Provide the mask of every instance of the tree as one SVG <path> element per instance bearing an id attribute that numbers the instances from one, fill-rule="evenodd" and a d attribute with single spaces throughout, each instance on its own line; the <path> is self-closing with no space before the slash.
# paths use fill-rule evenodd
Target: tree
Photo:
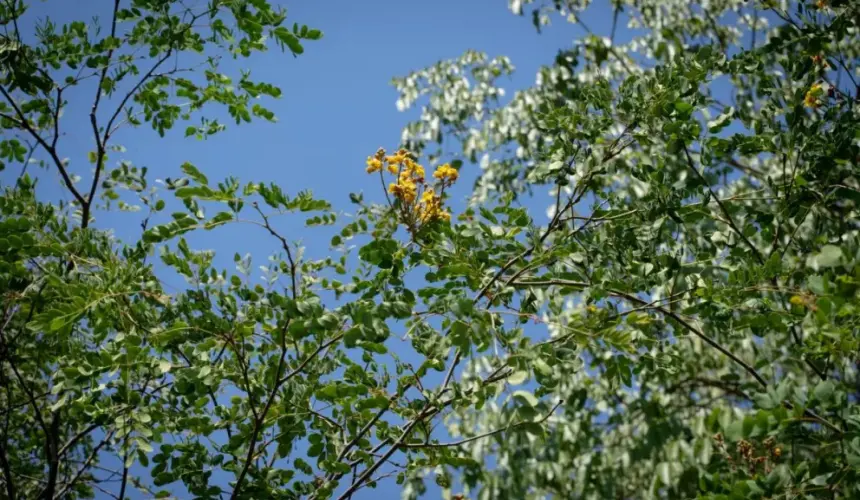
<path id="1" fill-rule="evenodd" d="M 403 109 L 429 96 L 420 119 L 405 129 L 402 147 L 370 154 L 364 166 L 385 188 L 370 198 L 352 193 L 355 214 L 343 224 L 333 206 L 305 191 L 290 195 L 274 184 L 227 179 L 215 184 L 195 165 L 182 164 L 183 177 L 167 182 L 170 200 L 147 184 L 147 172 L 126 163 L 107 171 L 115 127 L 148 123 L 161 134 L 213 104 L 224 104 L 237 122 L 274 116 L 248 98 L 281 93 L 276 86 L 241 77 L 237 84 L 218 71 L 217 51 L 243 57 L 264 49 L 264 33 L 295 55 L 321 32 L 285 22 L 285 14 L 263 1 L 216 1 L 199 11 L 174 1 L 116 0 L 112 21 L 100 32 L 82 23 L 38 26 L 35 43 L 27 43 L 18 25 L 26 10 L 23 2 L 5 0 L 0 16 L 10 28 L 3 51 L 2 159 L 24 169 L 2 196 L 0 362 L 2 427 L 0 476 L 8 498 L 86 498 L 94 495 L 217 498 L 346 498 L 394 474 L 408 499 L 423 493 L 431 476 L 447 498 L 544 498 L 702 497 L 707 498 L 852 498 L 860 494 L 860 448 L 858 179 L 860 78 L 859 7 L 852 2 L 612 1 L 615 16 L 608 38 L 589 33 L 540 72 L 539 84 L 501 103 L 497 79 L 514 70 L 509 60 L 472 52 L 395 80 Z M 279 253 L 269 260 L 265 285 L 249 280 L 250 258 L 235 257 L 237 273 L 214 269 L 212 253 L 192 250 L 183 236 L 244 220 L 271 235 Z M 57 148 L 68 87 L 92 84 L 93 174 L 81 183 Z M 272 216 L 307 213 L 307 226 L 342 224 L 326 258 L 308 258 Z M 140 241 L 125 243 L 91 222 L 97 199 L 103 208 L 145 205 Z M 37 196 L 37 184 L 26 168 L 32 158 L 58 173 L 73 202 L 56 204 Z M 530 11 L 537 30 L 557 15 L 585 27 L 590 2 L 549 2 Z M 470 207 L 451 210 L 447 192 L 470 162 L 483 166 Z M 151 259 L 154 255 L 194 286 L 167 295 Z M 519 204 L 547 191 L 548 220 Z M 186 135 L 211 136 L 224 126 L 206 117 Z M 401 334 L 423 361 L 418 367 L 403 361 Z M 639 29 L 628 43 L 614 42 L 621 22 Z M 435 147 L 444 138 L 463 147 L 450 158 Z M 532 9 L 531 2 L 512 1 L 514 13 Z M 168 202 L 183 209 L 165 218 Z"/>

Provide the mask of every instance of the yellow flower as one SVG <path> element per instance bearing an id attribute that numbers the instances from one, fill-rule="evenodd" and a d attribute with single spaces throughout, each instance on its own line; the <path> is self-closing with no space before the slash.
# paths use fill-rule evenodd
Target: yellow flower
<path id="1" fill-rule="evenodd" d="M 397 183 L 391 183 L 389 186 L 389 192 L 399 199 L 407 203 L 411 203 L 415 200 L 417 193 L 417 189 L 414 183 L 407 179 L 404 181 L 401 176 L 401 181 Z"/>
<path id="2" fill-rule="evenodd" d="M 806 107 L 815 108 L 819 107 L 821 103 L 819 99 L 824 93 L 824 91 L 821 84 L 816 83 L 808 90 L 805 96 L 804 100 L 804 104 Z"/>
<path id="3" fill-rule="evenodd" d="M 422 203 L 429 204 L 433 202 L 435 198 L 435 194 L 434 190 L 432 188 L 425 190 L 426 191 L 422 194 L 421 201 Z"/>
<path id="4" fill-rule="evenodd" d="M 398 164 L 404 161 L 405 157 L 398 155 L 392 155 L 390 156 L 386 156 L 385 159 L 388 163 L 393 164 Z"/>
<path id="5" fill-rule="evenodd" d="M 419 205 L 419 219 L 423 224 L 437 219 L 450 220 L 450 214 L 442 210 L 439 205 L 435 204 L 429 205 Z"/>
<path id="6" fill-rule="evenodd" d="M 405 161 L 406 171 L 418 178 L 423 180 L 425 176 L 425 171 L 423 166 L 419 164 L 408 158 Z"/>
<path id="7" fill-rule="evenodd" d="M 596 313 L 598 309 L 597 308 L 597 307 L 593 305 L 590 305 L 586 308 L 589 313 Z"/>
<path id="8" fill-rule="evenodd" d="M 394 175 L 396 175 L 397 174 L 399 170 L 399 166 L 396 164 L 388 164 L 387 168 L 388 172 Z"/>
<path id="9" fill-rule="evenodd" d="M 458 179 L 459 172 L 455 169 L 449 164 L 443 164 L 437 168 L 433 175 L 434 177 L 443 181 L 444 182 L 448 181 L 452 183 Z"/>
<path id="10" fill-rule="evenodd" d="M 800 306 L 804 305 L 806 301 L 805 300 L 804 298 L 798 295 L 794 295 L 789 300 L 791 304 L 795 305 Z"/>
<path id="11" fill-rule="evenodd" d="M 450 221 L 451 217 L 450 213 L 442 209 L 442 201 L 432 188 L 429 188 L 422 193 L 420 203 L 416 205 L 415 210 L 418 214 L 418 218 L 420 222 L 425 223 L 435 220 L 441 220 L 446 222 Z"/>
<path id="12" fill-rule="evenodd" d="M 366 161 L 366 166 L 367 164 L 366 171 L 368 173 L 373 173 L 381 170 L 382 166 L 382 162 L 378 158 L 372 157 L 368 157 Z"/>

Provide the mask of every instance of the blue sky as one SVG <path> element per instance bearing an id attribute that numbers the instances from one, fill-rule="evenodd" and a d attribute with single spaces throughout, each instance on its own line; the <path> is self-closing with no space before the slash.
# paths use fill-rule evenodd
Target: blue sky
<path id="1" fill-rule="evenodd" d="M 349 210 L 348 193 L 363 191 L 367 200 L 382 200 L 378 180 L 364 173 L 364 158 L 381 146 L 391 149 L 397 147 L 401 128 L 416 114 L 398 112 L 395 106 L 397 95 L 389 79 L 461 54 L 468 49 L 509 57 L 518 70 L 510 80 L 501 82 L 510 97 L 515 90 L 533 85 L 538 66 L 552 63 L 558 49 L 567 48 L 582 29 L 559 21 L 539 35 L 528 18 L 511 15 L 505 0 L 379 0 L 360 2 L 349 0 L 286 1 L 289 23 L 296 22 L 323 30 L 323 40 L 306 43 L 303 56 L 295 58 L 274 50 L 227 66 L 250 69 L 254 78 L 281 86 L 283 97 L 265 103 L 280 118 L 277 124 L 258 121 L 249 125 L 233 126 L 207 142 L 183 138 L 184 124 L 161 138 L 148 128 L 126 129 L 115 136 L 127 152 L 111 157 L 109 167 L 122 159 L 150 169 L 150 179 L 182 176 L 178 166 L 187 161 L 194 164 L 214 182 L 231 175 L 243 181 L 276 182 L 289 193 L 311 188 L 316 196 L 331 201 L 337 209 Z M 91 176 L 86 152 L 94 148 L 87 117 L 93 89 L 69 92 L 70 104 L 61 121 L 60 156 L 71 159 L 71 169 L 87 182 Z M 220 266 L 232 271 L 233 252 L 254 254 L 257 265 L 278 246 L 262 231 L 239 225 L 190 237 L 193 248 L 209 248 L 221 253 Z M 62 1 L 34 2 L 22 29 L 48 14 L 58 24 L 74 19 L 88 21 L 95 15 L 107 21 L 112 2 Z M 331 232 L 301 230 L 301 219 L 281 224 L 289 239 L 301 239 L 312 257 L 326 254 Z M 139 215 L 96 212 L 98 227 L 114 229 L 121 238 L 133 238 L 139 234 Z M 600 5 L 590 11 L 588 23 L 597 34 L 608 34 L 612 16 L 608 8 Z M 364 490 L 353 498 L 399 498 L 399 488 L 390 480 L 375 490 Z M 53 170 L 49 175 L 42 174 L 42 196 L 54 198 L 64 195 Z M 464 199 L 479 167 L 466 164 L 455 207 Z M 166 278 L 168 288 L 181 289 L 181 280 Z M 0 178 L 6 184 L 11 174 L 8 170 Z"/>

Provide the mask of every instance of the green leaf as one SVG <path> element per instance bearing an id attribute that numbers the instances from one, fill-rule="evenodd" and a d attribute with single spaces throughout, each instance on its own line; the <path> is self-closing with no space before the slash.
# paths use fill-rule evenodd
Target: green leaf
<path id="1" fill-rule="evenodd" d="M 719 132 L 730 124 L 735 114 L 735 107 L 730 107 L 713 120 L 707 122 L 707 126 L 710 133 L 717 133 Z"/>
<path id="2" fill-rule="evenodd" d="M 807 265 L 814 269 L 834 267 L 840 263 L 842 259 L 842 251 L 839 247 L 832 245 L 826 245 L 821 248 L 819 253 L 810 256 L 807 260 Z"/>
<path id="3" fill-rule="evenodd" d="M 693 104 L 683 101 L 679 100 L 674 102 L 674 106 L 675 110 L 683 117 L 688 117 L 691 113 L 694 108 Z"/>
<path id="4" fill-rule="evenodd" d="M 829 401 L 834 391 L 835 387 L 833 382 L 829 380 L 823 380 L 818 383 L 815 387 L 813 391 L 813 395 L 816 400 L 820 402 L 824 402 Z"/>
<path id="5" fill-rule="evenodd" d="M 291 31 L 283 27 L 279 27 L 273 30 L 273 34 L 276 39 L 282 46 L 285 45 L 296 55 L 304 53 L 304 49 L 299 40 Z"/>
<path id="6" fill-rule="evenodd" d="M 521 404 L 526 405 L 530 407 L 534 407 L 538 405 L 539 401 L 531 392 L 520 390 L 513 392 L 512 397 Z"/>
<path id="7" fill-rule="evenodd" d="M 191 163 L 186 162 L 182 164 L 181 169 L 185 174 L 199 184 L 208 185 L 208 178 L 204 175 Z"/>
<path id="8" fill-rule="evenodd" d="M 667 486 L 671 486 L 670 464 L 666 462 L 660 462 L 656 468 L 656 472 L 658 477 L 663 485 Z"/>
<path id="9" fill-rule="evenodd" d="M 529 373 L 526 371 L 516 371 L 510 375 L 506 378 L 506 382 L 513 386 L 520 385 L 528 379 Z"/>

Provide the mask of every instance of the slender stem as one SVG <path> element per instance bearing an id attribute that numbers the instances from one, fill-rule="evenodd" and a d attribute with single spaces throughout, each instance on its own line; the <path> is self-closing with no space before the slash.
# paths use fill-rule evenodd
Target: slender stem
<path id="1" fill-rule="evenodd" d="M 684 143 L 683 148 L 689 169 L 694 172 L 697 176 L 708 189 L 712 198 L 716 201 L 728 224 L 732 229 L 750 249 L 760 264 L 764 264 L 765 261 L 761 253 L 744 234 L 738 227 L 734 221 L 730 213 L 722 201 L 711 188 L 708 182 L 695 166 L 692 158 L 685 144 Z"/>
<path id="2" fill-rule="evenodd" d="M 362 473 L 354 483 L 350 485 L 344 493 L 338 497 L 338 500 L 345 500 L 376 472 L 400 447 L 410 434 L 412 430 L 419 422 L 435 413 L 435 410 L 425 411 L 417 417 L 409 422 L 399 437 L 379 459 Z"/>
<path id="3" fill-rule="evenodd" d="M 58 499 L 63 498 L 66 493 L 69 492 L 81 477 L 90 467 L 97 456 L 102 447 L 106 445 L 113 435 L 112 431 L 97 445 L 93 449 L 84 463 L 79 469 L 74 477 L 64 485 L 63 489 L 54 496 L 47 498 Z"/>
<path id="4" fill-rule="evenodd" d="M 12 500 L 16 499 L 16 492 L 13 481 L 11 467 L 8 461 L 6 449 L 3 443 L 0 441 L 0 470 L 2 470 L 6 489 L 6 493 L 9 499 Z M 8 442 L 8 437 L 4 434 L 2 438 L 4 442 Z"/>
<path id="5" fill-rule="evenodd" d="M 529 420 L 522 421 L 481 434 L 460 440 L 451 442 L 441 443 L 411 444 L 403 444 L 402 447 L 407 448 L 440 448 L 460 446 L 464 444 L 502 433 L 509 430 L 528 424 L 542 424 L 548 420 L 563 402 L 559 400 L 547 414 L 537 421 Z"/>
<path id="6" fill-rule="evenodd" d="M 69 449 L 70 449 L 81 439 L 99 427 L 100 427 L 100 424 L 92 424 L 74 436 L 59 449 L 58 456 L 63 457 Z"/>
<path id="7" fill-rule="evenodd" d="M 290 267 L 290 274 L 293 299 L 298 299 L 298 293 L 296 275 L 297 264 L 294 260 L 287 240 L 270 225 L 269 218 L 263 213 L 258 204 L 254 201 L 253 206 L 261 216 L 264 222 L 264 226 L 270 234 L 279 240 L 286 254 Z"/>
<path id="8" fill-rule="evenodd" d="M 244 480 L 254 460 L 256 445 L 266 417 L 276 397 L 277 392 L 284 384 L 303 370 L 311 360 L 315 359 L 317 355 L 329 346 L 334 344 L 342 338 L 344 334 L 340 334 L 332 339 L 323 343 L 296 368 L 282 378 L 281 377 L 285 362 L 287 352 L 285 343 L 282 342 L 280 357 L 274 383 L 263 409 L 256 415 L 246 458 L 242 469 L 237 479 L 236 484 L 230 498 L 234 500 L 238 497 Z M 289 322 L 287 319 L 282 334 L 285 338 Z"/>
<path id="9" fill-rule="evenodd" d="M 97 118 L 97 113 L 103 92 L 103 84 L 106 78 L 107 72 L 115 50 L 113 42 L 107 53 L 107 59 L 101 71 L 96 90 L 96 94 L 90 112 L 90 122 L 96 144 L 96 169 L 90 186 L 87 204 L 83 206 L 81 227 L 86 228 L 89 223 L 89 215 L 105 160 L 107 136 L 106 133 L 103 139 L 100 135 Z M 117 22 L 117 16 L 120 0 L 114 0 L 110 37 L 115 39 Z M 55 133 L 55 142 L 58 135 L 58 133 Z"/>
<path id="10" fill-rule="evenodd" d="M 63 162 L 59 157 L 56 151 L 30 124 L 20 108 L 6 89 L 0 86 L 0 91 L 12 107 L 18 117 L 17 124 L 24 129 L 48 152 L 61 175 L 64 183 L 73 196 L 82 207 L 88 203 L 75 186 Z"/>
<path id="11" fill-rule="evenodd" d="M 297 375 L 301 373 L 308 364 L 319 355 L 319 353 L 334 344 L 338 342 L 343 338 L 344 334 L 338 334 L 338 335 L 323 343 L 312 353 L 304 359 L 300 365 L 278 381 L 278 385 L 282 385 Z"/>

